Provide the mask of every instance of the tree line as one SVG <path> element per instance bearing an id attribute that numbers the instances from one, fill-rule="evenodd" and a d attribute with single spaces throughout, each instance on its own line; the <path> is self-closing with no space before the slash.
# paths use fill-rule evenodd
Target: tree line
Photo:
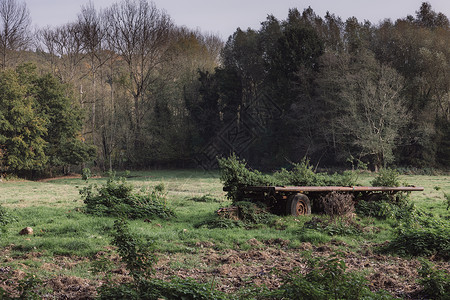
<path id="1" fill-rule="evenodd" d="M 450 166 L 449 21 L 444 14 L 433 11 L 430 3 L 423 3 L 415 15 L 394 21 L 385 20 L 376 25 L 353 18 L 345 20 L 328 12 L 322 19 L 311 9 L 290 9 L 284 21 L 269 15 L 258 29 L 236 30 L 225 43 L 217 36 L 177 26 L 169 15 L 147 0 L 122 0 L 103 10 L 96 9 L 91 1 L 82 7 L 76 20 L 61 26 L 41 28 L 31 34 L 29 13 L 25 5 L 15 0 L 0 0 L 0 53 L 1 57 L 0 102 L 0 155 L 2 172 L 44 172 L 85 163 L 103 170 L 127 168 L 215 166 L 216 157 L 236 153 L 258 168 L 275 169 L 308 156 L 314 164 L 325 166 L 347 166 L 351 163 L 365 162 L 375 169 L 390 165 L 421 167 L 446 167 Z M 21 112 L 20 119 L 12 111 Z"/>

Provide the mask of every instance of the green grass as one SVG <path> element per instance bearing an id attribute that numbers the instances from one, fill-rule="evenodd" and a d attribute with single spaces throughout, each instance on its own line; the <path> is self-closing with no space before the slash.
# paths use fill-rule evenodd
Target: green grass
<path id="1" fill-rule="evenodd" d="M 290 216 L 276 217 L 275 226 L 262 225 L 250 230 L 244 228 L 222 229 L 209 229 L 195 225 L 215 217 L 215 210 L 231 204 L 225 197 L 217 172 L 206 172 L 190 170 L 172 170 L 167 171 L 132 172 L 126 180 L 138 189 L 145 189 L 163 182 L 168 192 L 168 205 L 174 209 L 177 217 L 169 220 L 153 219 L 149 222 L 141 220 L 130 221 L 130 229 L 142 238 L 154 241 L 160 255 L 196 254 L 200 251 L 199 244 L 208 243 L 217 251 L 228 249 L 247 250 L 254 248 L 248 241 L 255 238 L 261 242 L 278 239 L 291 241 L 287 246 L 294 250 L 306 242 L 316 245 L 337 241 L 344 242 L 346 251 L 358 251 L 363 244 L 372 243 L 382 243 L 393 238 L 395 220 L 378 220 L 371 218 L 356 218 L 356 222 L 365 230 L 360 234 L 331 235 L 314 229 L 303 230 L 303 224 L 314 216 L 294 217 Z M 89 278 L 98 278 L 89 271 L 90 261 L 96 253 L 110 249 L 110 232 L 115 219 L 104 217 L 93 217 L 82 212 L 83 203 L 77 190 L 87 184 L 82 179 L 63 179 L 38 182 L 24 181 L 8 181 L 0 183 L 0 205 L 8 209 L 16 220 L 6 226 L 6 233 L 0 236 L 0 257 L 3 266 L 8 266 L 45 277 L 63 274 Z M 401 180 L 409 184 L 426 187 L 424 191 L 411 193 L 412 200 L 418 208 L 443 218 L 450 218 L 450 211 L 446 209 L 444 193 L 450 193 L 450 176 L 421 176 L 402 176 Z M 172 268 L 188 268 L 198 265 L 198 260 L 194 255 L 181 261 L 171 263 Z M 359 182 L 364 185 L 368 185 L 374 174 L 360 174 Z M 209 195 L 219 202 L 199 202 L 191 198 Z M 22 236 L 17 233 L 26 226 L 33 227 L 34 235 Z M 79 263 L 65 269 L 63 262 L 66 258 Z M 92 178 L 89 183 L 102 184 L 106 182 L 106 178 Z M 34 254 L 39 258 L 29 257 L 30 253 Z M 315 216 L 321 218 L 328 218 L 325 216 Z"/>

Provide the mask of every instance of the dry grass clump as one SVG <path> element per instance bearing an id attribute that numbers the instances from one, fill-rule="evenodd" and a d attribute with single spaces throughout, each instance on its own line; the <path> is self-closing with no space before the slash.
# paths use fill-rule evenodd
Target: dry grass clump
<path id="1" fill-rule="evenodd" d="M 324 213 L 332 217 L 341 216 L 346 216 L 350 215 L 355 212 L 354 199 L 354 195 L 350 193 L 341 193 L 333 191 L 319 198 L 320 204 L 323 209 Z"/>

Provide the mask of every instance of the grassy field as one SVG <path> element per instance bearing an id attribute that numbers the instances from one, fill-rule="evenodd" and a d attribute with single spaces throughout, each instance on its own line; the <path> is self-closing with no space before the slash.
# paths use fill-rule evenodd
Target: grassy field
<path id="1" fill-rule="evenodd" d="M 128 175 L 128 181 L 138 189 L 145 191 L 163 182 L 167 191 L 167 203 L 175 212 L 177 217 L 168 220 L 158 219 L 130 221 L 130 225 L 133 232 L 143 239 L 154 241 L 158 260 L 155 276 L 161 278 L 176 276 L 183 278 L 190 277 L 200 282 L 213 282 L 217 289 L 233 294 L 243 287 L 266 285 L 270 290 L 280 286 L 280 274 L 298 268 L 305 268 L 304 257 L 309 256 L 328 257 L 337 251 L 342 253 L 349 270 L 356 270 L 369 279 L 373 290 L 384 289 L 399 297 L 420 297 L 420 287 L 417 283 L 419 262 L 416 258 L 405 258 L 381 254 L 376 251 L 376 246 L 393 239 L 395 220 L 379 220 L 372 218 L 355 218 L 362 230 L 357 233 L 328 233 L 303 229 L 304 224 L 316 216 L 293 217 L 287 216 L 279 217 L 269 226 L 263 225 L 250 228 L 218 228 L 210 229 L 200 225 L 216 217 L 214 211 L 231 203 L 225 198 L 218 173 L 189 170 L 172 170 L 170 171 L 134 172 Z M 27 275 L 34 275 L 38 280 L 35 285 L 42 298 L 92 298 L 106 274 L 93 272 L 93 267 L 100 258 L 108 258 L 114 265 L 114 276 L 123 281 L 129 280 L 128 274 L 121 264 L 111 244 L 110 234 L 115 218 L 93 217 L 82 212 L 83 203 L 78 190 L 88 184 L 80 178 L 63 178 L 35 182 L 18 180 L 0 182 L 0 205 L 8 210 L 14 221 L 7 225 L 0 239 L 0 286 L 9 291 L 20 282 L 29 282 Z M 412 193 L 411 197 L 416 207 L 445 220 L 450 219 L 450 212 L 447 208 L 445 193 L 450 194 L 450 176 L 401 176 L 402 182 L 426 188 L 423 192 Z M 361 184 L 368 186 L 373 174 L 361 174 L 359 180 Z M 33 228 L 34 235 L 19 235 L 19 231 L 26 226 Z M 448 261 L 434 260 L 440 269 L 450 269 Z M 208 202 L 198 202 L 192 198 L 210 195 L 213 200 Z M 89 183 L 105 184 L 106 178 L 91 178 Z"/>

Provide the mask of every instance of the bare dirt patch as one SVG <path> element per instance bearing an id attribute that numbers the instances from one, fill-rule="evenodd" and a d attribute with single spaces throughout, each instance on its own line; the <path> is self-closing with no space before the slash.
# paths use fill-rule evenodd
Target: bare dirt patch
<path id="1" fill-rule="evenodd" d="M 232 250 L 217 251 L 212 248 L 201 250 L 199 256 L 204 268 L 181 268 L 175 269 L 168 267 L 173 260 L 183 261 L 185 255 L 167 256 L 158 263 L 156 277 L 164 279 L 174 276 L 185 278 L 189 277 L 201 282 L 211 282 L 213 277 L 219 290 L 226 292 L 233 292 L 246 285 L 264 285 L 271 289 L 277 289 L 282 283 L 282 276 L 295 269 L 303 273 L 308 271 L 305 251 L 311 251 L 313 257 L 322 257 L 326 259 L 335 253 L 336 245 L 330 244 L 317 247 L 305 242 L 299 249 L 291 249 L 268 246 L 263 249 L 254 249 L 246 251 Z M 376 254 L 363 249 L 358 252 L 344 251 L 342 258 L 345 262 L 349 271 L 363 271 L 370 283 L 370 288 L 374 291 L 384 289 L 396 296 L 414 299 L 419 293 L 421 288 L 417 282 L 419 276 L 417 271 L 420 267 L 419 261 L 415 259 L 406 259 Z M 437 265 L 443 269 L 450 269 L 450 262 L 437 262 Z"/>
<path id="2" fill-rule="evenodd" d="M 217 289 L 229 293 L 235 292 L 241 288 L 252 284 L 260 286 L 264 285 L 270 289 L 275 289 L 281 286 L 283 276 L 294 270 L 305 274 L 308 270 L 306 260 L 308 252 L 314 257 L 321 257 L 325 259 L 335 254 L 338 246 L 349 271 L 358 271 L 363 272 L 370 283 L 370 288 L 374 291 L 385 289 L 395 296 L 411 299 L 420 299 L 420 292 L 421 288 L 417 282 L 419 276 L 417 271 L 420 267 L 420 262 L 415 259 L 407 259 L 371 253 L 369 245 L 356 252 L 348 251 L 342 251 L 343 243 L 331 243 L 317 247 L 306 242 L 296 249 L 288 249 L 287 242 L 282 240 L 261 242 L 254 240 L 248 240 L 253 249 L 247 250 L 215 250 L 213 243 L 203 243 L 198 245 L 198 253 L 194 255 L 181 253 L 173 254 L 158 254 L 159 260 L 156 266 L 155 277 L 167 280 L 174 276 L 182 278 L 192 278 L 199 282 L 210 282 L 214 281 Z M 41 288 L 44 299 L 93 299 L 96 295 L 96 290 L 103 282 L 99 280 L 92 280 L 66 275 L 59 275 L 43 280 Z M 107 259 L 115 264 L 112 272 L 114 281 L 121 282 L 129 282 L 131 278 L 118 257 L 114 252 L 109 249 L 97 254 L 94 259 Z M 23 270 L 15 270 L 11 267 L 0 267 L 0 287 L 9 292 L 13 292 L 19 281 L 25 278 L 26 274 Z M 70 270 L 73 265 L 86 260 L 81 258 L 55 257 L 52 262 L 44 262 L 41 268 L 47 271 L 56 271 L 60 273 L 65 269 Z M 450 269 L 450 262 L 436 262 L 438 267 L 444 269 Z M 40 255 L 30 255 L 35 259 L 39 259 Z M 195 261 L 194 268 L 191 261 Z"/>

